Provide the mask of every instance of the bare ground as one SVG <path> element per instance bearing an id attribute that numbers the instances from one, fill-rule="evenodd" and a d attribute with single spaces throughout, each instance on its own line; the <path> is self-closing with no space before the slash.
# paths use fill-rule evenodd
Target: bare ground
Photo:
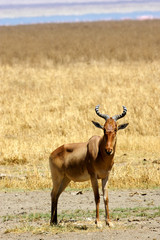
<path id="1" fill-rule="evenodd" d="M 56 232 L 44 231 L 40 233 L 34 233 L 28 230 L 16 233 L 11 230 L 22 224 L 18 217 L 24 214 L 39 213 L 46 214 L 50 212 L 50 191 L 34 191 L 30 192 L 0 192 L 0 210 L 1 214 L 0 223 L 0 239 L 13 240 L 21 240 L 28 239 L 35 240 L 66 239 L 83 240 L 109 239 L 113 239 L 117 240 L 121 239 L 125 240 L 145 239 L 160 240 L 160 215 L 152 217 L 131 215 L 132 213 L 125 217 L 112 219 L 116 227 L 112 229 L 103 224 L 102 229 L 91 228 L 87 226 L 94 224 L 94 218 L 90 219 L 84 216 L 84 220 L 82 225 L 79 230 L 74 232 L 70 231 L 65 231 L 64 233 Z M 109 190 L 110 212 L 117 208 L 123 209 L 140 207 L 143 208 L 149 208 L 150 213 L 156 207 L 160 206 L 160 189 L 154 190 Z M 95 209 L 93 194 L 91 191 L 76 192 L 72 191 L 67 191 L 62 193 L 59 200 L 58 211 L 60 213 L 67 211 L 73 212 L 78 209 L 81 211 L 91 211 Z M 49 218 L 46 223 L 43 218 L 36 222 L 36 226 L 45 224 L 49 226 Z M 103 206 L 102 195 L 101 198 L 100 209 L 104 208 Z M 72 220 L 71 219 L 71 224 L 79 224 Z M 104 221 L 103 215 L 101 216 L 102 223 Z M 9 216 L 15 216 L 15 218 L 9 218 Z M 64 221 L 63 225 L 68 223 Z M 59 215 L 59 221 L 61 220 Z M 83 227 L 85 222 L 85 228 Z"/>

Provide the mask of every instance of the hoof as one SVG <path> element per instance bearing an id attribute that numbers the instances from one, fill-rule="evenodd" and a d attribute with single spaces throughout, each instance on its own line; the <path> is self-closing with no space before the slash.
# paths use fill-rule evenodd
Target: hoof
<path id="1" fill-rule="evenodd" d="M 56 223 L 51 221 L 50 222 L 50 226 L 52 226 L 57 225 L 57 221 Z"/>
<path id="2" fill-rule="evenodd" d="M 112 228 L 114 228 L 114 224 L 109 220 L 106 220 L 106 225 L 107 225 Z"/>
<path id="3" fill-rule="evenodd" d="M 53 226 L 53 222 L 50 221 L 50 226 Z"/>
<path id="4" fill-rule="evenodd" d="M 96 220 L 95 223 L 97 228 L 102 229 L 102 224 L 100 223 L 101 222 Z"/>

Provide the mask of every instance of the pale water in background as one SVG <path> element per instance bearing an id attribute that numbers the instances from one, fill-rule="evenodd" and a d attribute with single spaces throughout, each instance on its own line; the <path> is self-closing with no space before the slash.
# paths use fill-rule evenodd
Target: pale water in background
<path id="1" fill-rule="evenodd" d="M 148 19 L 160 19 L 160 0 L 122 0 L 123 1 L 115 0 L 85 0 L 87 1 L 81 0 L 69 0 L 65 1 L 61 0 L 26 0 L 22 1 L 18 0 L 0 0 L 0 25 L 6 25 L 29 24 L 37 23 L 64 22 L 70 22 L 89 21 L 112 20 L 116 20 L 135 19 L 139 20 Z"/>

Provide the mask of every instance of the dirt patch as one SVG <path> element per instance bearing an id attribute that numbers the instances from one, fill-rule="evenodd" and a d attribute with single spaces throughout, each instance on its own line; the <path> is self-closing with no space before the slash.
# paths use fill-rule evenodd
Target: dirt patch
<path id="1" fill-rule="evenodd" d="M 116 190 L 117 191 L 109 190 L 110 210 L 113 221 L 115 225 L 114 229 L 104 226 L 104 217 L 102 213 L 101 218 L 103 225 L 102 229 L 96 229 L 94 222 L 94 215 L 95 205 L 92 191 L 83 191 L 78 193 L 73 191 L 63 192 L 59 199 L 58 212 L 60 215 L 58 220 L 61 221 L 60 225 L 65 225 L 69 224 L 73 226 L 77 226 L 78 231 L 75 232 L 75 227 L 68 233 L 66 228 L 63 234 L 58 231 L 54 233 L 44 229 L 39 233 L 33 231 L 33 227 L 43 227 L 44 225 L 51 229 L 49 226 L 50 202 L 50 191 L 16 192 L 0 192 L 0 203 L 1 201 L 0 210 L 1 214 L 0 223 L 0 238 L 8 240 L 13 239 L 30 239 L 32 240 L 37 239 L 41 240 L 60 239 L 75 239 L 79 240 L 83 238 L 87 240 L 94 239 L 127 239 L 160 239 L 160 214 L 158 213 L 160 210 L 159 206 L 160 200 L 160 190 L 122 190 L 124 191 Z M 32 227 L 24 230 L 25 222 L 33 213 L 35 215 L 40 213 L 42 216 L 32 223 Z M 20 228 L 23 224 L 23 229 L 22 233 L 14 230 L 13 229 Z M 104 209 L 102 198 L 102 195 L 101 198 L 100 209 Z M 70 217 L 68 218 L 62 213 L 70 213 Z M 75 219 L 75 212 L 79 214 L 78 219 Z M 92 213 L 91 216 L 86 215 Z M 122 215 L 118 215 L 120 211 Z M 28 216 L 24 218 L 24 220 L 22 216 Z M 136 212 L 140 214 L 135 214 Z"/>

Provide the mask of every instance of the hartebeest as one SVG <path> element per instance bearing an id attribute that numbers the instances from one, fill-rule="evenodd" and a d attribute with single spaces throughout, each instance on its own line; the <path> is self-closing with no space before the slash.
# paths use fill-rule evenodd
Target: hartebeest
<path id="1" fill-rule="evenodd" d="M 108 197 L 108 193 L 107 186 L 109 174 L 112 167 L 114 163 L 114 158 L 116 146 L 116 135 L 118 130 L 126 128 L 128 124 L 117 125 L 117 120 L 125 116 L 127 111 L 126 107 L 123 106 L 123 112 L 122 114 L 111 117 L 105 114 L 101 114 L 99 111 L 99 104 L 95 109 L 98 116 L 105 119 L 105 124 L 103 126 L 96 122 L 92 121 L 95 126 L 99 128 L 103 129 L 104 133 L 102 137 L 98 136 L 92 136 L 87 142 L 81 143 L 64 144 L 51 153 L 49 160 L 53 184 L 53 188 L 51 194 L 51 224 L 57 224 L 57 207 L 58 199 L 61 193 L 62 193 L 69 183 L 72 180 L 76 182 L 88 181 L 90 178 L 94 194 L 96 206 L 96 223 L 99 224 L 99 206 L 100 200 L 98 184 L 98 179 L 102 179 L 102 186 L 103 196 L 105 208 L 105 217 L 107 225 L 112 226 L 112 224 L 109 218 Z"/>

